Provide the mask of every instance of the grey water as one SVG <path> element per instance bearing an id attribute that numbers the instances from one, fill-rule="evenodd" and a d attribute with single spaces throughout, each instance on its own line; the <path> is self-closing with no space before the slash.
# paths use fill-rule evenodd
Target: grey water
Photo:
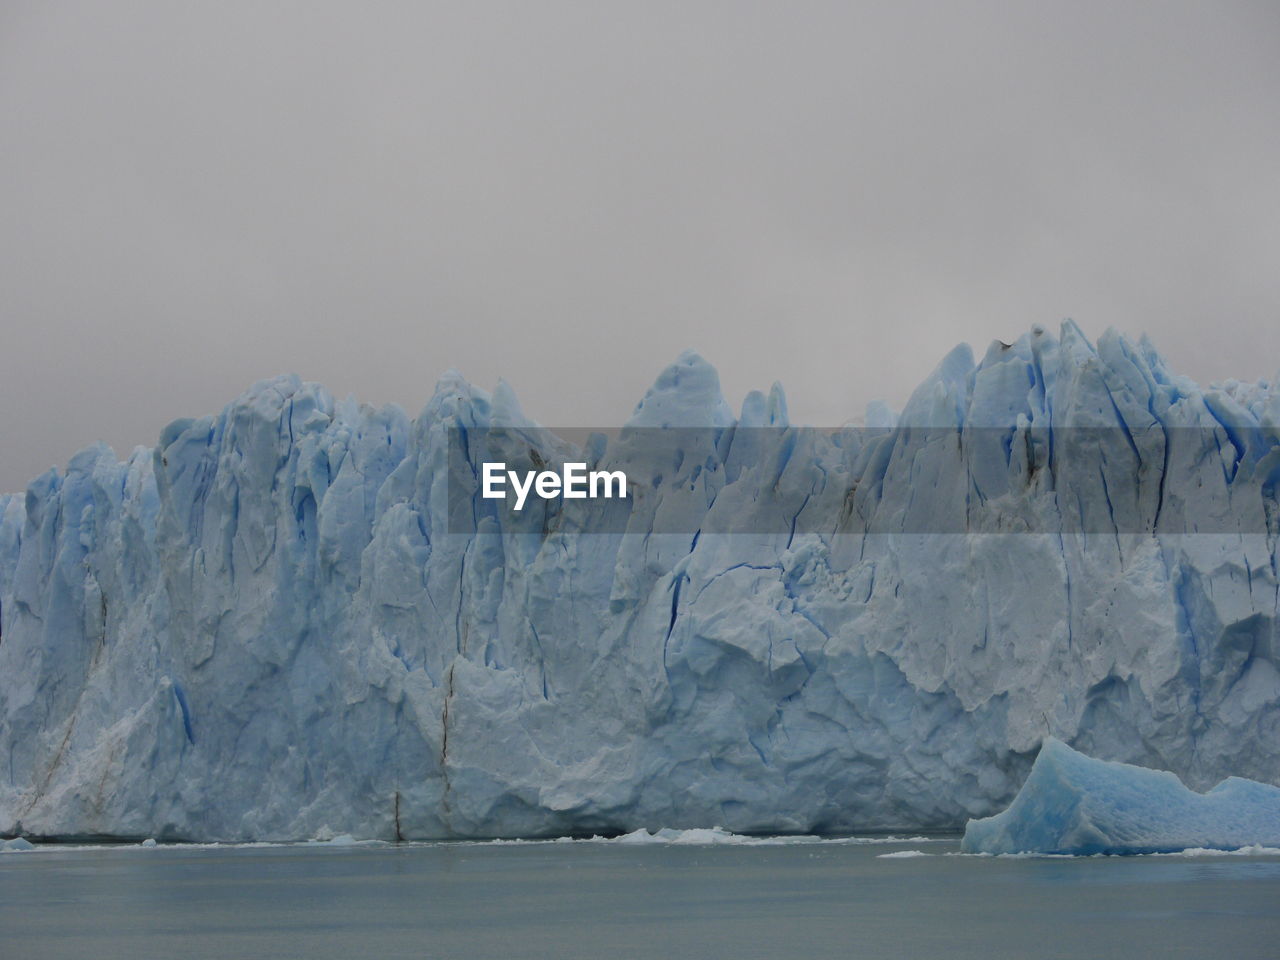
<path id="1" fill-rule="evenodd" d="M 914 958 L 1274 958 L 1280 955 L 1280 856 L 1053 858 L 959 857 L 956 840 L 905 843 L 793 842 L 768 845 L 629 844 L 604 842 L 45 849 L 0 855 L 0 957 L 4 960 L 202 958 L 549 958 Z M 885 858 L 911 849 L 929 855 Z"/>

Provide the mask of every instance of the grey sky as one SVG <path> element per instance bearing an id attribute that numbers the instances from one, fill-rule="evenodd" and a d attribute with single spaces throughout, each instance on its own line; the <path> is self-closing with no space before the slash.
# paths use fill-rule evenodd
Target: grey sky
<path id="1" fill-rule="evenodd" d="M 688 345 L 715 362 L 732 405 L 749 389 L 783 381 L 796 419 L 827 426 L 856 417 L 871 398 L 899 403 L 956 341 L 984 344 L 1071 316 L 1093 337 L 1109 326 L 1151 334 L 1175 367 L 1200 379 L 1271 377 L 1280 366 L 1280 3 L 1262 2 L 864 3 L 281 3 L 4 3 L 0 13 L 0 489 L 13 490 L 97 437 L 124 453 L 176 417 L 214 412 L 260 377 L 291 371 L 372 402 L 395 401 L 416 413 L 447 367 L 486 387 L 506 377 L 532 417 L 553 425 L 620 423 L 658 371 Z"/>

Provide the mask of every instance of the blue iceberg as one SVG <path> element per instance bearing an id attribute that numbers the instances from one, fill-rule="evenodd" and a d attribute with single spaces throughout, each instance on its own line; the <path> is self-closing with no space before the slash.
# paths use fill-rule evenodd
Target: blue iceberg
<path id="1" fill-rule="evenodd" d="M 961 848 L 968 853 L 1008 854 L 1025 853 L 1085 855 L 1162 853 L 1193 849 L 1233 850 L 1249 846 L 1280 847 L 1280 787 L 1236 777 L 1226 779 L 1204 794 L 1188 789 L 1173 773 L 1088 757 L 1054 738 L 1046 739 L 1028 778 L 1010 806 L 996 816 L 968 821 Z"/>

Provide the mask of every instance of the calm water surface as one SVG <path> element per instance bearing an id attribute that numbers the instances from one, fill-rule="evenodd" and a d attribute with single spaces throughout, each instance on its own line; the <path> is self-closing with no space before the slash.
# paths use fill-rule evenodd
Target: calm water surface
<path id="1" fill-rule="evenodd" d="M 391 845 L 49 850 L 0 854 L 0 956 L 3 960 L 184 958 L 550 958 L 932 958 L 1275 958 L 1280 956 L 1280 857 L 984 858 L 954 856 L 956 841 L 900 844 L 796 843 L 769 846 L 588 843 Z M 911 849 L 930 856 L 883 859 L 884 853 Z"/>

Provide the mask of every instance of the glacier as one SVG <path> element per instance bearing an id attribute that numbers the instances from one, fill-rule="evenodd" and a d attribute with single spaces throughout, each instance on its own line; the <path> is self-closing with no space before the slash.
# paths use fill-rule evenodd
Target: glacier
<path id="1" fill-rule="evenodd" d="M 1203 795 L 1188 789 L 1173 773 L 1090 758 L 1051 737 L 1040 750 L 1028 778 L 1009 808 L 993 817 L 968 821 L 962 843 L 963 852 L 995 854 L 1033 853 L 1078 855 L 1164 853 L 1190 849 L 1233 850 L 1249 846 L 1280 847 L 1280 787 L 1239 778 L 1228 778 Z"/>
<path id="2" fill-rule="evenodd" d="M 967 346 L 949 352 L 896 416 L 876 407 L 863 427 L 820 432 L 790 424 L 782 389 L 750 393 L 735 416 L 709 363 L 688 352 L 662 373 L 618 435 L 560 439 L 527 418 L 505 383 L 488 393 L 448 373 L 418 416 L 333 399 L 322 387 L 285 376 L 257 384 L 218 415 L 177 421 L 123 462 L 99 444 L 0 502 L 0 836 L 218 841 L 295 840 L 335 834 L 387 839 L 590 836 L 669 828 L 781 833 L 950 830 L 1009 805 L 1048 736 L 1100 758 L 1169 770 L 1198 790 L 1234 775 L 1271 783 L 1280 779 L 1280 699 L 1276 484 L 1280 476 L 1280 391 L 1265 381 L 1204 388 L 1172 372 L 1150 343 L 1109 332 L 1093 343 L 1068 321 L 1056 335 L 1039 327 L 976 358 Z M 584 458 L 644 478 L 635 498 L 558 513 L 553 505 L 515 515 L 476 497 L 476 458 L 496 451 L 513 464 Z M 653 449 L 653 436 L 676 436 L 674 448 Z"/>

